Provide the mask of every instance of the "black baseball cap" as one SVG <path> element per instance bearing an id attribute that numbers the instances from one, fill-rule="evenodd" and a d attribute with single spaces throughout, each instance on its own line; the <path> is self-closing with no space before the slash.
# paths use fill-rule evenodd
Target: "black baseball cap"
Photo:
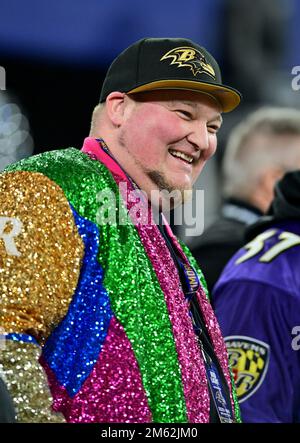
<path id="1" fill-rule="evenodd" d="M 220 104 L 224 112 L 229 112 L 238 106 L 241 100 L 241 95 L 236 89 L 222 84 L 221 72 L 217 62 L 207 50 L 188 39 L 170 38 L 146 38 L 136 42 L 126 49 L 114 60 L 109 68 L 101 90 L 100 102 L 104 102 L 109 94 L 114 91 L 124 92 L 130 94 L 146 91 L 165 89 L 178 89 L 198 91 L 214 97 Z"/>

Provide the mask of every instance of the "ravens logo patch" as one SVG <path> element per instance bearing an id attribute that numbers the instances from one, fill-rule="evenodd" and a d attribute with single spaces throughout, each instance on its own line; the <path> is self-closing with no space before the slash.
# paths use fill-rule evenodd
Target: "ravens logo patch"
<path id="1" fill-rule="evenodd" d="M 210 63 L 208 63 L 205 57 L 201 52 L 196 49 L 192 47 L 178 47 L 171 50 L 164 55 L 160 60 L 161 61 L 167 59 L 172 59 L 170 65 L 176 64 L 180 67 L 186 67 L 190 68 L 195 76 L 198 74 L 203 73 L 207 74 L 215 80 L 216 79 L 216 75 L 214 70 Z"/>
<path id="2" fill-rule="evenodd" d="M 268 369 L 270 353 L 270 348 L 268 344 L 250 337 L 244 336 L 227 336 L 225 341 L 229 356 L 229 363 L 234 376 L 238 399 L 240 403 L 244 401 L 254 394 L 258 390 L 264 379 Z"/>

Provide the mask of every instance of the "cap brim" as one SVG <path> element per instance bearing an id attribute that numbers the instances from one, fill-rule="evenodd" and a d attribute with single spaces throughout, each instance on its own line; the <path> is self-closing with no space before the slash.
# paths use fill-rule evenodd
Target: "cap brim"
<path id="1" fill-rule="evenodd" d="M 241 96 L 238 91 L 230 87 L 222 85 L 207 83 L 198 81 L 184 80 L 161 80 L 159 81 L 151 82 L 137 87 L 127 92 L 128 94 L 154 90 L 165 89 L 176 89 L 189 90 L 201 92 L 210 95 L 217 100 L 220 104 L 224 113 L 229 112 L 236 108 L 239 104 L 241 100 Z"/>

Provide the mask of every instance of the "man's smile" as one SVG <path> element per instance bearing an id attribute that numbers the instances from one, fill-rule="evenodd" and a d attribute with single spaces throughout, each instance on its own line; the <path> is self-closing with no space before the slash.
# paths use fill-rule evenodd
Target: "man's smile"
<path id="1" fill-rule="evenodd" d="M 173 149 L 169 149 L 169 153 L 174 157 L 179 158 L 189 164 L 191 164 L 194 160 L 194 158 L 190 155 Z"/>

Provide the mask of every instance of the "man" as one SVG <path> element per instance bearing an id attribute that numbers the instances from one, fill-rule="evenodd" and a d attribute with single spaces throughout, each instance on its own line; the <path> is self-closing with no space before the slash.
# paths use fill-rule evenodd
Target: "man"
<path id="1" fill-rule="evenodd" d="M 300 167 L 300 111 L 295 109 L 270 107 L 260 109 L 250 114 L 247 118 L 234 128 L 229 138 L 226 148 L 223 161 L 224 194 L 225 198 L 220 217 L 204 232 L 193 252 L 205 276 L 209 290 L 212 291 L 213 287 L 225 266 L 234 253 L 244 244 L 244 233 L 246 226 L 254 222 L 266 211 L 272 200 L 275 182 L 286 172 Z"/>
<path id="2" fill-rule="evenodd" d="M 81 152 L 71 149 L 46 153 L 21 162 L 8 168 L 0 183 L 2 215 L 13 227 L 9 239 L 3 227 L 2 235 L 10 259 L 3 274 L 3 327 L 13 339 L 11 353 L 17 352 L 20 346 L 42 349 L 41 363 L 47 373 L 56 411 L 63 413 L 66 420 L 72 422 L 239 422 L 238 408 L 232 392 L 225 347 L 215 318 L 206 295 L 202 274 L 194 270 L 189 252 L 184 252 L 164 220 L 161 209 L 172 193 L 173 204 L 177 204 L 191 189 L 204 164 L 215 151 L 222 112 L 228 112 L 236 107 L 240 100 L 239 92 L 222 84 L 218 64 L 208 52 L 191 41 L 183 39 L 143 39 L 132 45 L 116 58 L 109 69 L 101 91 L 100 103 L 93 113 L 91 135 L 85 142 Z M 159 226 L 153 221 L 157 215 Z"/>
<path id="3" fill-rule="evenodd" d="M 282 180 L 275 187 L 275 196 L 267 216 L 263 217 L 255 224 L 248 228 L 247 237 L 250 242 L 235 255 L 226 267 L 215 287 L 214 296 L 217 316 L 228 347 L 231 362 L 235 375 L 238 396 L 240 401 L 243 422 L 300 422 L 300 324 L 299 320 L 300 304 L 300 276 L 299 271 L 300 249 L 300 231 L 299 227 L 300 211 L 300 170 L 286 174 Z"/>

